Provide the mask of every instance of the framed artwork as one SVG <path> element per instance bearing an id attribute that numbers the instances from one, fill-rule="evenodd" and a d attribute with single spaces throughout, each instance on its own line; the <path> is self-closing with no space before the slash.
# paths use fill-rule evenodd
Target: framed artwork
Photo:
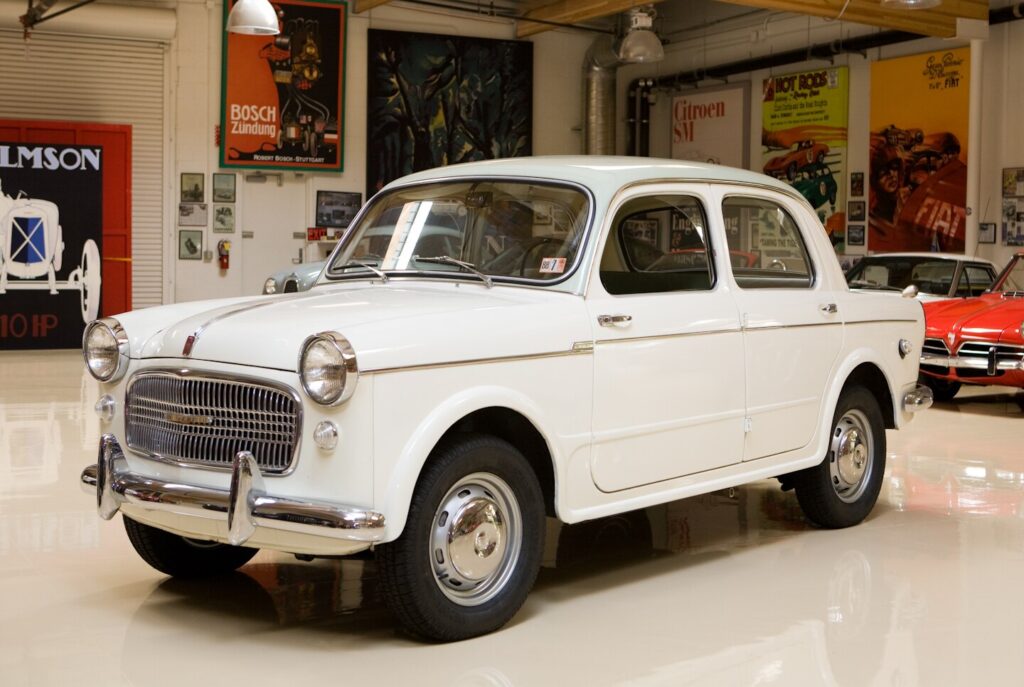
<path id="1" fill-rule="evenodd" d="M 178 245 L 178 260 L 201 260 L 203 248 L 203 230 L 179 230 Z"/>
<path id="2" fill-rule="evenodd" d="M 213 173 L 213 193 L 212 200 L 216 203 L 232 203 L 236 202 L 236 175 L 232 173 Z"/>
<path id="3" fill-rule="evenodd" d="M 182 203 L 201 202 L 205 201 L 205 175 L 201 173 L 181 173 L 181 190 L 180 199 Z"/>
<path id="4" fill-rule="evenodd" d="M 320 227 L 343 228 L 348 227 L 362 205 L 362 194 L 355 192 L 347 192 L 318 190 L 316 204 L 316 225 Z"/>
<path id="5" fill-rule="evenodd" d="M 235 228 L 235 208 L 233 204 L 214 204 L 213 209 L 213 220 L 212 231 L 216 233 L 233 233 Z"/>
<path id="6" fill-rule="evenodd" d="M 861 246 L 865 245 L 865 228 L 863 224 L 852 224 L 847 226 L 847 243 L 852 246 Z"/>
<path id="7" fill-rule="evenodd" d="M 205 203 L 180 203 L 178 213 L 178 226 L 207 226 L 208 222 L 208 205 Z"/>
<path id="8" fill-rule="evenodd" d="M 553 221 L 552 214 L 552 205 L 550 202 L 542 201 L 535 201 L 533 204 L 533 224 L 537 226 L 542 225 L 551 225 Z"/>
<path id="9" fill-rule="evenodd" d="M 848 210 L 849 220 L 855 222 L 863 222 L 866 218 L 866 205 L 864 201 L 849 201 L 848 206 Z"/>
<path id="10" fill-rule="evenodd" d="M 996 223 L 979 223 L 979 243 L 990 244 L 994 244 L 996 241 Z"/>
<path id="11" fill-rule="evenodd" d="M 1004 168 L 1002 171 L 1002 194 L 1003 198 L 1020 197 L 1024 196 L 1024 168 Z"/>
<path id="12" fill-rule="evenodd" d="M 342 0 L 274 0 L 273 8 L 279 18 L 281 34 L 257 36 L 222 31 L 221 153 L 220 167 L 325 172 L 341 172 L 343 168 L 345 55 L 346 51 L 347 3 Z M 224 25 L 236 0 L 226 0 L 223 4 Z"/>
<path id="13" fill-rule="evenodd" d="M 864 172 L 851 172 L 851 189 L 850 194 L 854 197 L 863 197 L 864 193 Z"/>

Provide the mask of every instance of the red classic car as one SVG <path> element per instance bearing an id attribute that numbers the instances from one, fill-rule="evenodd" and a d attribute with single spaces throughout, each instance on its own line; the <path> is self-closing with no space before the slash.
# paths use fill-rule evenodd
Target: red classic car
<path id="1" fill-rule="evenodd" d="M 936 400 L 950 400 L 964 384 L 1017 386 L 1024 387 L 1024 251 L 1016 254 L 999 277 L 990 291 L 978 297 L 925 303 L 926 333 L 922 350 L 920 370 L 922 381 L 932 388 Z"/>
<path id="2" fill-rule="evenodd" d="M 823 143 L 817 143 L 812 140 L 804 140 L 796 143 L 793 149 L 770 159 L 764 166 L 764 173 L 776 177 L 784 176 L 791 181 L 795 179 L 798 172 L 803 169 L 812 165 L 824 165 L 825 156 L 829 153 L 829 146 Z"/>

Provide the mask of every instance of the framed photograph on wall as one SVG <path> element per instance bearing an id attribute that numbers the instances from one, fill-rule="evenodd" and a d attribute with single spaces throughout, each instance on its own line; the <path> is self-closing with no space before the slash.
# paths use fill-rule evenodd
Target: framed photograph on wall
<path id="1" fill-rule="evenodd" d="M 863 197 L 864 193 L 864 172 L 851 172 L 850 195 L 853 197 Z"/>
<path id="2" fill-rule="evenodd" d="M 996 241 L 996 223 L 979 223 L 979 243 L 988 244 L 994 244 Z"/>
<path id="3" fill-rule="evenodd" d="M 232 173 L 213 173 L 213 195 L 212 200 L 216 203 L 232 203 L 236 202 L 236 175 Z"/>
<path id="4" fill-rule="evenodd" d="M 849 201 L 848 206 L 848 212 L 849 220 L 853 222 L 863 222 L 866 218 L 866 205 L 864 201 Z"/>
<path id="5" fill-rule="evenodd" d="M 320 227 L 339 228 L 346 228 L 355 216 L 362 204 L 362 194 L 355 192 L 346 192 L 318 190 L 316 206 L 316 225 Z"/>
<path id="6" fill-rule="evenodd" d="M 203 230 L 179 230 L 178 255 L 178 260 L 202 260 L 203 238 Z"/>
<path id="7" fill-rule="evenodd" d="M 178 226 L 207 226 L 208 220 L 208 205 L 205 203 L 180 203 L 179 207 Z"/>
<path id="8" fill-rule="evenodd" d="M 182 203 L 201 202 L 205 201 L 205 175 L 201 173 L 181 173 L 181 190 L 180 199 Z"/>
<path id="9" fill-rule="evenodd" d="M 863 224 L 852 225 L 852 224 L 847 226 L 847 243 L 852 246 L 861 246 L 865 245 L 865 228 Z"/>
<path id="10" fill-rule="evenodd" d="M 214 204 L 213 209 L 213 218 L 212 231 L 216 233 L 233 233 L 235 228 L 234 204 Z"/>

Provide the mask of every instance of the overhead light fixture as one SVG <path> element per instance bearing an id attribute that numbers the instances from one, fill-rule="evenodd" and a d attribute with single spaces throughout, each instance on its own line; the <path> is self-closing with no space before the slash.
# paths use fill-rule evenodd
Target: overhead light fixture
<path id="1" fill-rule="evenodd" d="M 661 41 L 652 28 L 655 11 L 652 5 L 630 9 L 628 14 L 629 20 L 629 26 L 619 48 L 618 55 L 621 62 L 628 63 L 649 63 L 664 60 L 664 51 Z"/>
<path id="2" fill-rule="evenodd" d="M 896 10 L 906 10 L 929 9 L 937 7 L 942 4 L 942 0 L 880 0 L 880 6 L 885 9 Z"/>
<path id="3" fill-rule="evenodd" d="M 280 33 L 277 12 L 268 0 L 239 0 L 230 11 L 227 22 L 226 31 L 233 33 L 252 35 L 276 35 Z"/>

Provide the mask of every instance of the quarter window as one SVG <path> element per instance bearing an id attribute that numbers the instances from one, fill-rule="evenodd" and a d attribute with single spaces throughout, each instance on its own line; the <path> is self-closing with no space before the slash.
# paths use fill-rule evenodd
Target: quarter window
<path id="1" fill-rule="evenodd" d="M 600 277 L 605 289 L 612 295 L 704 290 L 712 289 L 714 275 L 704 210 L 699 200 L 690 196 L 658 195 L 632 199 L 626 202 L 616 214 L 601 260 Z"/>
<path id="2" fill-rule="evenodd" d="M 732 261 L 734 277 L 741 288 L 778 288 L 811 287 L 813 274 L 807 250 L 797 224 L 786 210 L 776 203 L 765 199 L 745 197 L 728 197 L 723 202 L 723 215 L 731 254 L 741 254 L 746 257 L 745 266 L 738 266 L 736 260 Z"/>
<path id="3" fill-rule="evenodd" d="M 958 283 L 956 295 L 960 297 L 976 296 L 980 295 L 990 288 L 994 280 L 991 270 L 978 266 L 966 265 Z"/>

